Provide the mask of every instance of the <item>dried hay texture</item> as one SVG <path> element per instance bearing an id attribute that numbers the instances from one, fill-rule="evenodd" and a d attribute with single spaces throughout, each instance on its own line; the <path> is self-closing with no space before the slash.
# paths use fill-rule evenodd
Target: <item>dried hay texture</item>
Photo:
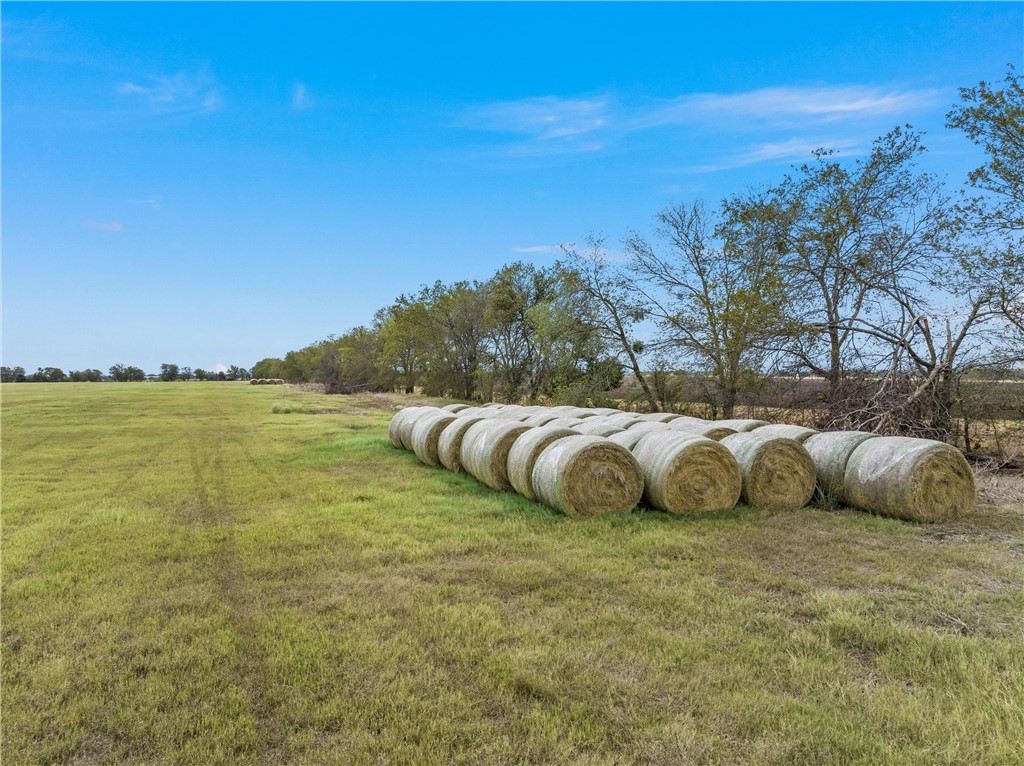
<path id="1" fill-rule="evenodd" d="M 646 431 L 636 431 L 632 429 L 628 429 L 619 433 L 614 434 L 608 437 L 608 440 L 621 446 L 628 450 L 632 451 L 639 441 L 650 432 Z"/>
<path id="2" fill-rule="evenodd" d="M 402 425 L 408 418 L 413 416 L 418 410 L 425 409 L 422 407 L 407 407 L 402 409 L 394 416 L 390 422 L 388 432 L 388 436 L 393 446 L 400 449 L 404 448 L 401 438 L 400 430 Z"/>
<path id="3" fill-rule="evenodd" d="M 740 432 L 726 437 L 720 442 L 730 450 L 738 462 L 743 479 L 742 486 L 742 499 L 749 505 L 769 509 L 783 510 L 800 508 L 808 504 L 813 496 L 816 484 L 814 464 L 805 448 L 794 440 L 782 437 L 760 437 L 755 433 Z"/>
<path id="4" fill-rule="evenodd" d="M 643 471 L 645 483 L 643 498 L 648 505 L 671 513 L 696 514 L 727 510 L 735 506 L 741 496 L 742 478 L 737 461 L 729 450 L 718 442 L 698 435 L 670 430 L 646 433 L 632 451 Z"/>
<path id="5" fill-rule="evenodd" d="M 438 454 L 438 442 L 441 434 L 445 428 L 457 419 L 454 413 L 443 411 L 435 413 L 430 413 L 416 419 L 411 434 L 411 440 L 412 448 L 418 459 L 426 465 L 435 467 L 440 465 Z"/>
<path id="6" fill-rule="evenodd" d="M 263 384 L 264 381 L 261 379 L 255 379 L 255 378 L 250 380 L 250 385 L 259 385 Z"/>
<path id="7" fill-rule="evenodd" d="M 683 417 L 677 413 L 656 412 L 640 415 L 640 418 L 645 421 L 667 423 Z"/>
<path id="8" fill-rule="evenodd" d="M 445 406 L 441 408 L 442 410 L 454 413 L 457 413 L 469 408 L 471 406 L 461 403 L 454 403 Z"/>
<path id="9" fill-rule="evenodd" d="M 865 441 L 854 450 L 847 464 L 844 481 L 844 492 L 847 501 L 857 508 L 883 515 L 914 521 L 944 521 L 958 518 L 966 514 L 975 506 L 976 492 L 973 472 L 961 452 L 952 446 L 936 441 L 903 437 L 880 437 Z"/>
<path id="10" fill-rule="evenodd" d="M 460 450 L 460 460 L 465 470 L 487 486 L 500 491 L 514 491 L 508 477 L 508 455 L 517 438 L 534 427 L 515 421 L 493 419 L 485 420 L 471 426 L 464 436 Z"/>
<path id="11" fill-rule="evenodd" d="M 731 428 L 739 433 L 748 432 L 770 424 L 765 421 L 752 419 L 726 419 L 724 420 L 710 421 L 721 427 Z"/>
<path id="12" fill-rule="evenodd" d="M 714 423 L 699 423 L 674 421 L 668 425 L 669 429 L 675 431 L 700 435 L 715 441 L 719 441 L 727 436 L 737 433 L 735 429 L 720 426 Z"/>
<path id="13" fill-rule="evenodd" d="M 806 439 L 803 444 L 815 465 L 818 489 L 825 497 L 836 502 L 846 502 L 844 487 L 845 474 L 849 458 L 858 447 L 869 439 L 880 438 L 875 434 L 859 431 L 835 431 L 815 434 Z"/>
<path id="14" fill-rule="evenodd" d="M 435 413 L 442 412 L 439 408 L 431 406 L 425 406 L 416 408 L 407 408 L 413 411 L 403 420 L 399 426 L 399 436 L 400 442 L 403 448 L 410 451 L 413 451 L 412 436 L 412 431 L 418 421 L 422 418 Z"/>
<path id="15" fill-rule="evenodd" d="M 552 443 L 563 438 L 577 435 L 577 431 L 567 428 L 540 426 L 524 432 L 517 438 L 508 455 L 507 472 L 510 483 L 517 492 L 531 500 L 537 500 L 532 481 L 533 470 L 538 457 L 544 449 Z"/>
<path id="16" fill-rule="evenodd" d="M 559 439 L 540 453 L 533 470 L 532 483 L 538 499 L 547 505 L 568 515 L 591 515 L 628 512 L 636 506 L 642 495 L 644 486 L 643 473 L 637 461 L 629 451 L 605 438 L 592 435 L 580 435 Z"/>
<path id="17" fill-rule="evenodd" d="M 525 420 L 523 422 L 529 425 L 538 426 L 542 426 L 561 417 L 558 413 L 549 411 L 534 414 Z"/>
<path id="18" fill-rule="evenodd" d="M 438 439 L 438 459 L 443 466 L 456 473 L 460 473 L 464 471 L 461 461 L 461 446 L 465 435 L 469 428 L 478 423 L 489 419 L 481 416 L 458 417 L 443 430 Z"/>
<path id="19" fill-rule="evenodd" d="M 582 423 L 571 428 L 579 434 L 587 434 L 607 437 L 625 430 L 617 426 L 598 421 L 592 422 L 593 419 L 587 419 Z"/>
<path id="20" fill-rule="evenodd" d="M 273 383 L 276 385 L 283 385 L 287 382 L 283 379 L 274 379 Z"/>
<path id="21" fill-rule="evenodd" d="M 755 429 L 760 437 L 768 435 L 777 436 L 793 439 L 798 442 L 803 443 L 810 437 L 820 433 L 820 432 L 813 429 L 797 425 L 783 424 L 768 424 Z"/>

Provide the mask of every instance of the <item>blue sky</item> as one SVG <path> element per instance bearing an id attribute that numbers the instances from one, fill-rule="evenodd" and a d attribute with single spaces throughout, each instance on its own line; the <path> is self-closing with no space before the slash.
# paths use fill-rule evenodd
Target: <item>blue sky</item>
<path id="1" fill-rule="evenodd" d="M 629 229 L 649 230 L 654 213 L 672 203 L 721 197 L 777 181 L 816 146 L 833 146 L 852 161 L 891 126 L 908 122 L 927 132 L 928 166 L 957 186 L 981 157 L 961 135 L 942 127 L 958 87 L 1004 77 L 1007 64 L 1024 65 L 1024 3 L 828 3 L 482 4 L 2 3 L 3 364 L 77 369 L 123 362 L 156 371 L 162 361 L 210 369 L 219 363 L 246 366 L 369 321 L 377 308 L 426 282 L 484 278 L 516 259 L 551 264 L 561 244 L 602 232 L 613 249 Z"/>

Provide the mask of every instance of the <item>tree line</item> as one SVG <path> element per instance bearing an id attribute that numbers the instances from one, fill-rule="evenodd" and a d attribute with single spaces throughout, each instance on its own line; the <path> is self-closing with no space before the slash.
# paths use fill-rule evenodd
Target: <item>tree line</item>
<path id="1" fill-rule="evenodd" d="M 816 409 L 818 425 L 949 438 L 957 416 L 966 421 L 978 382 L 1018 375 L 1024 351 L 1024 86 L 1012 66 L 1003 81 L 963 88 L 946 121 L 984 151 L 986 161 L 957 188 L 919 167 L 926 150 L 923 134 L 906 124 L 877 138 L 866 155 L 850 163 L 824 147 L 772 185 L 728 196 L 715 206 L 696 199 L 657 212 L 652 232 L 630 231 L 614 251 L 603 236 L 591 236 L 581 247 L 565 246 L 562 260 L 546 269 L 520 261 L 503 267 L 485 281 L 440 282 L 400 296 L 377 312 L 371 324 L 255 364 L 254 376 L 321 382 L 331 391 L 394 389 L 475 400 L 598 402 L 628 374 L 627 393 L 652 409 L 671 409 L 683 399 L 699 403 L 712 417 L 731 417 L 740 401 L 780 400 L 780 386 L 791 383 L 790 403 Z"/>
<path id="2" fill-rule="evenodd" d="M 51 367 L 39 368 L 33 373 L 27 373 L 23 367 L 0 367 L 0 382 L 47 382 L 138 382 L 154 379 L 167 382 L 196 380 L 200 381 L 211 380 L 230 381 L 251 379 L 252 373 L 247 368 L 231 365 L 227 371 L 212 371 L 169 363 L 162 363 L 159 374 L 149 376 L 140 367 L 118 363 L 109 368 L 106 375 L 98 369 L 75 370 L 65 373 L 61 368 Z"/>

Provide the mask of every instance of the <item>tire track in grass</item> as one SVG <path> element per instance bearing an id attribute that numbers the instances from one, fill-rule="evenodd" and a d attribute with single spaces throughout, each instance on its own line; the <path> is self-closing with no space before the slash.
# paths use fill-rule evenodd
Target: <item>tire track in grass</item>
<path id="1" fill-rule="evenodd" d="M 197 517 L 192 520 L 203 526 L 219 529 L 223 534 L 214 556 L 210 558 L 210 574 L 226 607 L 238 642 L 238 657 L 237 672 L 239 684 L 246 694 L 254 718 L 258 744 L 257 763 L 277 764 L 289 762 L 286 721 L 269 694 L 271 683 L 268 672 L 268 658 L 259 634 L 259 615 L 263 612 L 257 596 L 248 582 L 237 544 L 224 463 L 224 434 L 207 435 L 203 443 L 207 449 L 212 448 L 214 453 L 205 464 L 198 459 L 201 449 L 194 438 L 195 449 L 190 450 L 195 494 L 198 501 Z"/>

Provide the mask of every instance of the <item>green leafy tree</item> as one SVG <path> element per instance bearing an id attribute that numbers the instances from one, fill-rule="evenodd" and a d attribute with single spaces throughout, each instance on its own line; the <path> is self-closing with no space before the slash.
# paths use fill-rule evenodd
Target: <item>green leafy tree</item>
<path id="1" fill-rule="evenodd" d="M 0 369 L 0 381 L 5 382 L 24 382 L 26 377 L 24 368 L 19 366 L 15 367 L 9 367 L 5 366 Z"/>
<path id="2" fill-rule="evenodd" d="M 432 341 L 428 307 L 423 301 L 413 296 L 401 295 L 391 305 L 378 311 L 375 317 L 374 327 L 379 337 L 380 348 L 378 362 L 381 380 L 391 388 L 399 386 L 408 394 L 412 394 L 427 365 Z"/>
<path id="3" fill-rule="evenodd" d="M 193 373 L 195 378 L 199 381 L 204 381 L 210 378 L 210 373 L 204 369 L 200 368 L 196 368 Z"/>
<path id="4" fill-rule="evenodd" d="M 177 380 L 180 372 L 178 364 L 166 363 L 161 363 L 160 380 L 163 381 L 168 382 Z"/>
<path id="5" fill-rule="evenodd" d="M 252 376 L 256 378 L 271 379 L 282 379 L 286 377 L 284 371 L 284 360 L 276 358 L 265 358 L 256 363 L 252 369 Z"/>

